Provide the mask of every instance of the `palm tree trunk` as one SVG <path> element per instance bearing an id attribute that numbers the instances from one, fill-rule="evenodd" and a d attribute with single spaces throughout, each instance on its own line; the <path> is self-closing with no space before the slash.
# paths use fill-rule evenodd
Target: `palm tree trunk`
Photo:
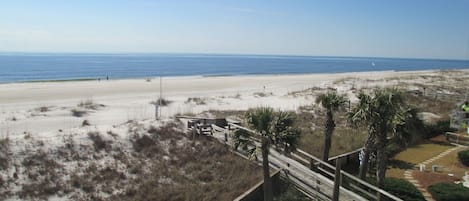
<path id="1" fill-rule="evenodd" d="M 370 156 L 370 150 L 366 148 L 365 147 L 364 152 L 363 159 L 362 159 L 359 170 L 359 178 L 363 180 L 364 178 L 365 180 L 366 173 L 368 169 L 368 165 Z"/>
<path id="2" fill-rule="evenodd" d="M 360 165 L 359 172 L 359 178 L 363 180 L 364 178 L 365 180 L 367 169 L 368 171 L 368 167 L 370 155 L 374 141 L 374 139 L 373 134 L 369 134 L 369 135 L 364 147 L 364 153 L 363 158 Z"/>
<path id="3" fill-rule="evenodd" d="M 382 133 L 379 134 L 378 139 L 377 147 L 378 145 L 377 154 L 377 180 L 377 186 L 380 188 L 382 188 L 384 184 L 385 174 L 386 174 L 387 158 L 386 150 L 387 138 L 386 132 Z"/>
<path id="4" fill-rule="evenodd" d="M 270 177 L 270 170 L 268 158 L 269 152 L 269 141 L 266 137 L 262 137 L 262 145 L 261 149 L 262 151 L 262 155 L 263 163 L 262 161 L 263 166 L 264 182 L 263 186 L 264 196 L 264 201 L 272 201 L 273 199 L 272 185 Z"/>
<path id="5" fill-rule="evenodd" d="M 331 149 L 331 137 L 329 136 L 325 136 L 324 143 L 323 157 L 323 161 L 328 162 L 330 147 Z"/>
<path id="6" fill-rule="evenodd" d="M 327 119 L 325 127 L 325 131 L 324 136 L 325 134 L 324 142 L 323 157 L 323 161 L 327 162 L 328 160 L 331 146 L 331 142 L 332 134 L 335 128 L 335 123 L 333 119 L 333 116 L 332 111 L 328 111 L 327 114 Z"/>

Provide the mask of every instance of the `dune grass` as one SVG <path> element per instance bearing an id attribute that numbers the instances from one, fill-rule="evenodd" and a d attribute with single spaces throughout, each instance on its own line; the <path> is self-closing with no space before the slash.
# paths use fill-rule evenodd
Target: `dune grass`
<path id="1" fill-rule="evenodd" d="M 299 148 L 318 157 L 322 157 L 324 142 L 325 117 L 325 113 L 323 110 L 319 110 L 313 106 L 306 111 L 298 112 L 297 119 L 297 124 L 302 132 Z M 345 112 L 339 112 L 335 114 L 336 127 L 332 137 L 332 143 L 330 157 L 353 151 L 363 146 L 365 140 L 367 136 L 366 131 L 362 128 L 354 128 L 349 125 L 345 116 Z"/>
<path id="2" fill-rule="evenodd" d="M 321 157 L 324 144 L 324 129 L 325 115 L 323 111 L 318 111 L 314 106 L 308 108 L 309 111 L 300 111 L 297 115 L 295 124 L 301 131 L 301 137 L 299 141 L 299 148 L 317 157 Z M 337 126 L 333 136 L 330 157 L 355 150 L 363 146 L 364 141 L 366 140 L 367 134 L 363 128 L 353 128 L 348 125 L 344 113 L 338 113 L 336 122 Z M 209 113 L 219 118 L 230 116 L 236 117 L 244 120 L 246 111 L 232 110 L 228 111 L 210 110 Z"/>
<path id="3" fill-rule="evenodd" d="M 199 136 L 191 137 L 182 132 L 179 124 L 171 123 L 161 127 L 141 124 L 137 122 L 130 122 L 115 130 L 108 130 L 107 134 L 92 130 L 81 135 L 72 134 L 52 146 L 37 142 L 33 139 L 29 139 L 27 145 L 29 149 L 20 153 L 14 152 L 10 154 L 8 147 L 9 141 L 5 139 L 0 141 L 0 200 L 9 199 L 16 196 L 23 200 L 47 200 L 54 196 L 65 197 L 72 200 L 161 200 L 169 201 L 202 200 L 212 201 L 225 200 L 232 200 L 263 179 L 261 167 L 232 153 L 229 147 L 208 136 Z M 126 132 L 124 137 L 114 133 Z M 8 171 L 12 176 L 4 177 Z M 23 171 L 16 171 L 18 165 Z"/>

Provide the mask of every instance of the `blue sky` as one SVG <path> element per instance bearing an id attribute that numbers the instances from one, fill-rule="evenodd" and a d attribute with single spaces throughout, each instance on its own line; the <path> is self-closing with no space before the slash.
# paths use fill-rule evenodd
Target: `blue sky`
<path id="1" fill-rule="evenodd" d="M 387 1 L 371 0 L 329 1 L 303 0 L 264 1 L 248 0 L 196 0 L 188 1 L 172 0 L 165 1 L 145 0 L 0 0 L 0 51 L 7 52 L 102 52 L 209 53 L 266 54 L 337 56 L 363 56 L 429 58 L 469 59 L 469 0 L 397 0 Z"/>

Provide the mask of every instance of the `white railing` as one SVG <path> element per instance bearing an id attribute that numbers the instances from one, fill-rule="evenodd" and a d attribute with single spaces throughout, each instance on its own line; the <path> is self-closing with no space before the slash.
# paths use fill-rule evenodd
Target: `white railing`
<path id="1" fill-rule="evenodd" d="M 454 133 L 450 132 L 446 132 L 445 134 L 446 138 L 449 142 L 452 142 L 458 144 L 469 145 L 469 135 L 459 134 Z"/>

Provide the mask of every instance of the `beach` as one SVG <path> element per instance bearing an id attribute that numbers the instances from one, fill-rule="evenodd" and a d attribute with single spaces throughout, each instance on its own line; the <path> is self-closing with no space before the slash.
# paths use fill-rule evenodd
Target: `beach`
<path id="1" fill-rule="evenodd" d="M 4 191 L 0 191 L 6 200 L 22 200 L 21 195 L 36 195 L 35 192 L 29 192 L 27 186 L 34 185 L 54 189 L 52 194 L 42 193 L 50 200 L 66 200 L 72 197 L 90 195 L 74 188 L 88 189 L 84 186 L 87 181 L 94 185 L 89 179 L 101 175 L 101 171 L 113 170 L 129 180 L 113 180 L 114 185 L 125 185 L 119 189 L 105 190 L 104 185 L 95 189 L 105 197 L 118 195 L 134 181 L 140 181 L 137 176 L 149 177 L 142 173 L 132 173 L 137 165 L 143 172 L 154 164 L 165 165 L 169 162 L 174 163 L 169 166 L 178 169 L 176 164 L 184 164 L 194 158 L 181 160 L 174 152 L 185 153 L 186 148 L 197 144 L 189 140 L 189 135 L 182 134 L 172 137 L 157 136 L 157 142 L 145 137 L 168 124 L 175 131 L 158 131 L 160 135 L 169 132 L 183 132 L 184 124 L 178 124 L 175 116 L 216 117 L 226 118 L 235 113 L 240 114 L 248 109 L 263 106 L 269 106 L 276 109 L 290 111 L 317 118 L 321 108 L 315 102 L 316 96 L 335 89 L 338 93 L 347 95 L 353 105 L 357 100 L 356 95 L 363 91 L 369 91 L 377 87 L 396 87 L 405 92 L 417 94 L 430 93 L 454 94 L 460 96 L 467 93 L 464 87 L 469 79 L 469 69 L 465 70 L 393 71 L 323 74 L 269 75 L 204 77 L 200 76 L 135 79 L 52 82 L 39 82 L 0 84 L 0 143 L 2 151 L 0 157 L 5 159 L 1 165 L 6 168 L 0 170 L 0 178 L 5 178 L 9 187 Z M 152 142 L 157 148 L 159 159 L 149 164 L 146 156 L 140 155 L 138 143 L 142 140 Z M 54 180 L 41 179 L 37 181 L 31 172 L 40 172 L 44 167 L 54 172 Z M 161 115 L 156 119 L 155 104 L 160 96 L 160 87 L 164 104 L 160 107 Z M 423 119 L 446 118 L 431 113 L 425 112 Z M 323 126 L 311 123 L 312 130 Z M 88 176 L 90 167 L 93 171 L 92 176 Z M 138 165 L 131 161 L 141 161 Z M 165 166 L 165 170 L 172 169 Z"/>
<path id="2" fill-rule="evenodd" d="M 156 101 L 160 95 L 160 78 L 150 79 L 129 79 L 117 80 L 21 83 L 0 84 L 0 108 L 1 116 L 0 123 L 3 136 L 6 132 L 10 137 L 25 133 L 36 133 L 61 130 L 80 127 L 85 119 L 93 125 L 115 125 L 131 120 L 155 119 L 155 105 L 151 103 Z M 314 103 L 315 94 L 307 93 L 308 89 L 320 89 L 336 88 L 338 92 L 347 94 L 353 102 L 357 88 L 391 85 L 397 85 L 403 81 L 419 83 L 427 81 L 421 77 L 436 75 L 441 71 L 431 70 L 427 71 L 415 71 L 397 72 L 391 71 L 329 74 L 268 75 L 212 77 L 162 77 L 161 86 L 163 99 L 170 101 L 169 105 L 161 107 L 161 116 L 165 119 L 171 118 L 177 115 L 196 115 L 205 111 L 216 110 L 246 110 L 250 108 L 262 106 L 269 106 L 283 110 L 295 111 L 302 106 L 310 105 Z M 72 115 L 74 110 L 82 111 L 83 115 Z M 463 69 L 460 74 L 465 75 L 468 71 Z"/>

